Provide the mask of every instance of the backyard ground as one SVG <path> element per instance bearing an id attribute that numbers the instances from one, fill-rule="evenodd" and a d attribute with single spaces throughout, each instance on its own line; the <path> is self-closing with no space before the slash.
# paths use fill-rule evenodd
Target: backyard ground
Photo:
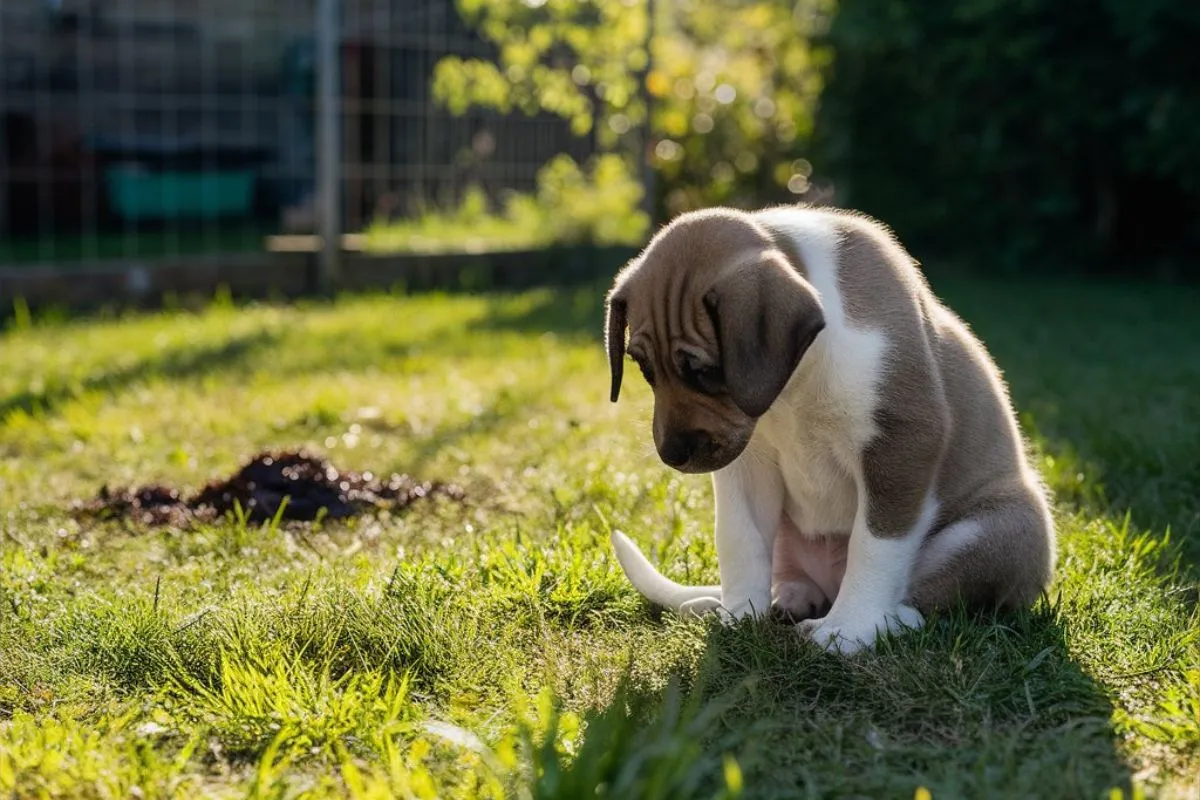
<path id="1" fill-rule="evenodd" d="M 456 796 L 613 797 L 914 797 L 922 786 L 935 797 L 1112 797 L 1112 789 L 1194 799 L 1200 791 L 1200 632 L 1196 567 L 1200 552 L 1200 290 L 943 278 L 934 287 L 975 326 L 1006 372 L 1041 467 L 1058 498 L 1061 570 L 1049 597 L 1028 614 L 979 618 L 955 613 L 847 662 L 817 651 L 776 622 L 729 628 L 657 615 L 628 587 L 607 546 L 610 527 L 628 532 L 671 575 L 694 582 L 716 580 L 708 480 L 666 470 L 649 441 L 650 392 L 638 378 L 613 407 L 599 335 L 601 289 L 498 297 L 354 297 L 327 304 L 231 308 L 16 326 L 0 335 L 0 794 L 16 797 L 327 797 Z M 232 471 L 257 450 L 303 446 L 344 468 L 458 483 L 466 496 L 417 502 L 406 511 L 317 524 L 228 520 L 163 528 L 76 519 L 70 506 L 110 487 L 159 481 L 190 489 Z"/>

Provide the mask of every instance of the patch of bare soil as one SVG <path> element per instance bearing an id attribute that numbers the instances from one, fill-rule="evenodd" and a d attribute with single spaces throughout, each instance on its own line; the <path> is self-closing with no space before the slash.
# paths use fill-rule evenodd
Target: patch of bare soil
<path id="1" fill-rule="evenodd" d="M 151 526 L 181 526 L 193 521 L 211 521 L 240 508 L 250 522 L 261 522 L 278 516 L 285 520 L 314 520 L 323 513 L 324 518 L 341 519 L 372 511 L 404 509 L 416 501 L 436 496 L 462 501 L 463 491 L 457 485 L 418 480 L 402 473 L 384 477 L 337 468 L 327 460 L 299 451 L 259 453 L 228 478 L 213 481 L 190 496 L 173 487 L 155 484 L 130 488 L 101 488 L 96 498 L 75 506 L 77 516 L 104 519 L 123 518 Z"/>

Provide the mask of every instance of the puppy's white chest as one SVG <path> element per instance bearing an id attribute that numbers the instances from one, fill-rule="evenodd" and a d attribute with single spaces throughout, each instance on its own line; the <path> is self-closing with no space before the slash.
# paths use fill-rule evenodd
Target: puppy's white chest
<path id="1" fill-rule="evenodd" d="M 781 453 L 780 465 L 785 489 L 784 512 L 804 535 L 809 536 L 848 534 L 852 527 L 857 504 L 857 491 L 853 474 L 847 470 L 830 442 L 813 439 L 799 442 L 785 454 Z"/>
<path id="2" fill-rule="evenodd" d="M 784 511 L 804 536 L 849 535 L 857 509 L 857 474 L 863 448 L 874 434 L 875 388 L 884 342 L 876 332 L 842 330 L 841 341 L 828 341 L 805 370 L 798 374 L 781 399 L 760 421 L 752 443 L 770 453 L 777 463 L 785 489 Z M 849 351 L 844 347 L 847 334 L 855 341 Z"/>

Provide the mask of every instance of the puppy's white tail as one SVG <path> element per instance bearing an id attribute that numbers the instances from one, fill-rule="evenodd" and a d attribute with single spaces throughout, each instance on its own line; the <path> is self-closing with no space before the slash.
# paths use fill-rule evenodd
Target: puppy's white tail
<path id="1" fill-rule="evenodd" d="M 645 557 L 634 543 L 626 536 L 618 531 L 612 531 L 611 542 L 622 567 L 633 586 L 651 602 L 676 612 L 681 611 L 683 604 L 691 600 L 702 598 L 712 598 L 719 601 L 721 594 L 721 586 L 685 586 L 672 581 L 661 574 Z"/>

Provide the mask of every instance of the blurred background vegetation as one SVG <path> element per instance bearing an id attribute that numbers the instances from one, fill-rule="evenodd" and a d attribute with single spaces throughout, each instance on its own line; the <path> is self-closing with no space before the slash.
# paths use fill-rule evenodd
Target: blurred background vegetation
<path id="1" fill-rule="evenodd" d="M 798 201 L 856 207 L 889 223 L 924 262 L 997 271 L 1114 273 L 1173 280 L 1200 278 L 1194 252 L 1200 241 L 1200 7 L 1194 0 L 485 0 L 334 0 L 340 24 L 315 25 L 315 0 L 123 0 L 6 0 L 0 4 L 0 293 L 8 267 L 153 260 L 203 253 L 217 260 L 236 252 L 292 252 L 308 244 L 270 240 L 319 232 L 317 162 L 328 164 L 341 208 L 338 228 L 369 253 L 483 252 L 578 244 L 639 246 L 658 224 L 688 209 L 719 204 L 747 207 Z M 335 53 L 330 103 L 318 102 L 318 40 Z M 338 142 L 326 145 L 317 134 L 317 109 L 333 108 Z"/>
<path id="2" fill-rule="evenodd" d="M 490 219 L 495 239 L 537 245 L 548 240 L 638 244 L 652 224 L 688 209 L 717 204 L 751 207 L 796 200 L 855 207 L 885 220 L 920 254 L 991 269 L 1114 272 L 1173 279 L 1200 277 L 1193 254 L 1200 239 L 1200 67 L 1200 4 L 1170 0 L 965 0 L 669 0 L 456 0 L 462 19 L 496 46 L 496 59 L 448 56 L 438 63 L 432 80 L 435 99 L 457 115 L 474 108 L 561 116 L 576 135 L 593 137 L 599 153 L 582 166 L 563 156 L 543 169 L 536 194 L 515 195 L 492 209 L 479 192 L 467 192 L 459 207 L 436 210 L 409 222 L 373 226 L 370 241 L 380 247 L 465 221 L 475 228 Z"/>
<path id="3" fill-rule="evenodd" d="M 1195 277 L 1200 189 L 1200 52 L 1195 45 L 1200 28 L 1200 4 L 1167 0 L 1010 0 L 903 2 L 896 0 L 850 0 L 842 4 L 828 39 L 837 61 L 821 103 L 819 133 L 814 143 L 822 170 L 837 178 L 847 200 L 887 219 L 905 235 L 929 248 L 975 253 L 991 264 L 1063 269 L 1067 263 L 1087 263 L 1098 269 Z"/>

